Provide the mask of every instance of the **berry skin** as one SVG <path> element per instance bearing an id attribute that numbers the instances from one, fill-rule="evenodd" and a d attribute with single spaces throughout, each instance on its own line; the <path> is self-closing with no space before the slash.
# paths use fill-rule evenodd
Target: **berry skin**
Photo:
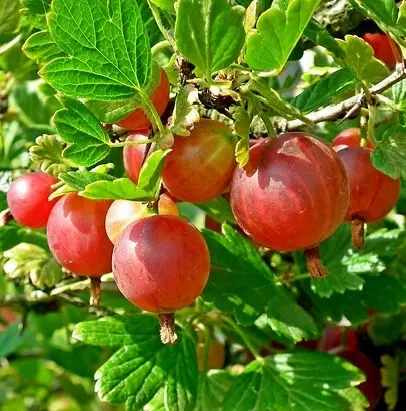
<path id="1" fill-rule="evenodd" d="M 368 411 L 373 411 L 376 407 L 382 394 L 381 376 L 380 371 L 374 361 L 360 351 L 355 351 L 346 349 L 338 353 L 340 357 L 350 362 L 362 371 L 366 377 L 366 381 L 357 386 L 357 387 L 369 401 L 369 406 Z"/>
<path id="2" fill-rule="evenodd" d="M 171 195 L 183 201 L 198 203 L 209 201 L 217 197 L 225 191 L 229 186 L 236 163 L 234 154 L 235 146 L 231 128 L 217 121 L 202 118 L 190 131 L 190 136 L 186 137 L 176 136 L 172 152 L 166 157 L 163 178 L 164 185 Z"/>
<path id="3" fill-rule="evenodd" d="M 207 246 L 203 237 L 197 229 L 183 219 L 173 216 L 156 215 L 141 219 L 129 225 L 119 237 L 113 251 L 113 272 L 118 288 L 129 301 L 143 310 L 155 313 L 170 313 L 181 309 L 193 303 L 203 290 L 208 279 L 210 268 L 210 258 Z"/>
<path id="4" fill-rule="evenodd" d="M 363 37 L 364 41 L 366 41 L 374 50 L 374 56 L 378 59 L 384 62 L 389 68 L 393 68 L 396 64 L 396 58 L 395 54 L 391 45 L 391 41 L 388 35 L 380 33 L 366 33 Z"/>
<path id="5" fill-rule="evenodd" d="M 209 351 L 207 361 L 207 370 L 214 369 L 222 369 L 224 365 L 225 361 L 225 352 L 224 345 L 219 342 L 213 339 L 210 343 Z M 197 346 L 197 358 L 198 368 L 200 372 L 205 372 L 205 355 L 206 347 L 204 343 L 199 343 Z"/>
<path id="6" fill-rule="evenodd" d="M 96 277 L 111 272 L 111 259 L 113 247 L 106 233 L 105 226 L 105 218 L 112 201 L 99 201 L 91 200 L 78 196 L 75 192 L 60 198 L 52 211 L 48 221 L 47 230 L 48 243 L 51 251 L 56 260 L 66 269 L 77 275 Z"/>
<path id="7" fill-rule="evenodd" d="M 145 159 L 148 155 L 148 144 L 141 144 L 139 145 L 129 146 L 125 146 L 123 150 L 123 158 L 124 168 L 127 175 L 134 183 L 138 183 L 139 174 L 142 167 Z M 142 141 L 148 139 L 148 130 L 142 130 L 136 133 L 131 134 L 127 137 L 126 141 Z"/>
<path id="8" fill-rule="evenodd" d="M 48 174 L 41 172 L 35 172 L 21 176 L 12 183 L 7 194 L 7 199 L 11 214 L 18 223 L 24 226 L 35 229 L 41 228 L 45 228 L 50 214 L 57 201 L 57 200 L 48 201 L 48 198 L 52 192 L 51 186 L 58 182 L 55 178 Z"/>
<path id="9" fill-rule="evenodd" d="M 160 116 L 162 116 L 166 109 L 169 101 L 170 89 L 170 84 L 167 76 L 164 70 L 161 68 L 161 75 L 160 82 L 158 86 L 151 96 L 151 100 L 155 108 Z M 141 108 L 137 108 L 132 114 L 116 123 L 118 125 L 131 131 L 149 129 L 151 124 L 147 116 Z"/>
<path id="10" fill-rule="evenodd" d="M 342 221 L 348 206 L 349 196 L 349 189 L 347 177 L 344 168 L 335 151 L 317 138 L 303 133 L 294 132 L 280 135 L 277 139 L 260 141 L 250 149 L 250 159 L 244 169 L 236 168 L 231 187 L 231 206 L 238 223 L 245 232 L 259 244 L 278 251 L 287 251 L 304 250 L 307 257 L 309 270 L 312 276 L 319 277 L 326 275 L 323 271 L 317 272 L 318 267 L 310 267 L 311 261 L 319 263 L 317 246 L 334 232 Z"/>
<path id="11" fill-rule="evenodd" d="M 350 146 L 359 147 L 361 146 L 361 130 L 358 128 L 351 128 L 346 130 L 345 130 L 337 135 L 332 142 L 331 145 L 335 151 L 338 151 L 345 148 Z M 373 144 L 368 140 L 366 147 L 371 149 L 375 148 Z"/>
<path id="12" fill-rule="evenodd" d="M 130 224 L 144 217 L 154 215 L 153 210 L 141 202 L 126 200 L 116 200 L 110 207 L 106 216 L 106 231 L 109 238 L 113 244 L 115 244 L 121 232 Z M 158 202 L 158 211 L 160 215 L 170 215 L 179 216 L 177 208 L 174 202 L 166 195 L 162 194 Z"/>

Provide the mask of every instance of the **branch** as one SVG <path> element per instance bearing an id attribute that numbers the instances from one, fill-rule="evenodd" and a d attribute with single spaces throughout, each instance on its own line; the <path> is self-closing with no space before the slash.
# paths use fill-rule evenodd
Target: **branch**
<path id="1" fill-rule="evenodd" d="M 343 116 L 348 112 L 356 108 L 360 109 L 365 103 L 365 93 L 363 92 L 339 103 L 335 105 L 327 107 L 312 113 L 307 116 L 309 120 L 315 123 L 319 123 L 325 121 L 332 121 Z M 401 64 L 391 75 L 379 83 L 369 89 L 369 93 L 373 96 L 382 93 L 397 83 L 406 78 L 406 68 L 404 64 Z M 293 120 L 288 122 L 285 128 L 288 131 L 293 131 L 305 125 L 304 121 L 298 120 Z"/>

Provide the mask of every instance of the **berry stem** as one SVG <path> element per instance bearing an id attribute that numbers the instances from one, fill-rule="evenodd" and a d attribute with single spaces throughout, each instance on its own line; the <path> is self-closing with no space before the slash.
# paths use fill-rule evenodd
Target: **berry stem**
<path id="1" fill-rule="evenodd" d="M 364 246 L 364 222 L 365 221 L 360 218 L 353 218 L 351 222 L 351 230 L 352 244 L 353 244 L 355 248 L 360 249 Z"/>
<path id="2" fill-rule="evenodd" d="M 174 345 L 177 341 L 177 335 L 175 331 L 175 313 L 161 313 L 163 314 L 158 314 L 158 318 L 160 326 L 160 335 L 162 343 L 166 345 Z"/>
<path id="3" fill-rule="evenodd" d="M 327 271 L 322 262 L 320 258 L 319 246 L 304 250 L 304 254 L 306 258 L 307 267 L 309 272 L 312 279 L 319 279 L 324 278 L 328 275 Z"/>
<path id="4" fill-rule="evenodd" d="M 97 307 L 99 305 L 101 297 L 101 281 L 100 277 L 94 277 L 90 278 L 90 295 L 91 293 L 90 301 L 90 305 L 93 306 Z"/>

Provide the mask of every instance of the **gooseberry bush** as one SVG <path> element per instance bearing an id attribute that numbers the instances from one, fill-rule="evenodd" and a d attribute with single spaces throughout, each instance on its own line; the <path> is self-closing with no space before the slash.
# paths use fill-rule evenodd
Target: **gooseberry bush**
<path id="1" fill-rule="evenodd" d="M 0 410 L 136 410 L 169 411 L 406 410 L 406 240 L 405 235 L 406 185 L 406 0 L 0 0 Z"/>

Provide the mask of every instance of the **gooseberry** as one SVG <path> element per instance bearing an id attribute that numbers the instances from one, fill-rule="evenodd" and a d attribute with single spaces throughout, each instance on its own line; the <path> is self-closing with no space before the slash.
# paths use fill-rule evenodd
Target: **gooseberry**
<path id="1" fill-rule="evenodd" d="M 155 215 L 150 217 L 143 218 L 129 225 L 120 235 L 113 251 L 113 272 L 118 288 L 129 301 L 143 310 L 159 314 L 158 316 L 161 326 L 161 339 L 166 344 L 173 344 L 177 340 L 174 331 L 174 312 L 183 308 L 193 303 L 203 290 L 208 279 L 210 268 L 210 258 L 208 248 L 202 235 L 195 227 L 179 217 L 163 215 Z"/>
<path id="2" fill-rule="evenodd" d="M 389 68 L 393 68 L 396 64 L 396 56 L 393 47 L 396 47 L 388 35 L 380 33 L 366 33 L 362 38 L 373 48 L 375 57 L 380 60 L 384 62 Z"/>
<path id="3" fill-rule="evenodd" d="M 154 215 L 153 209 L 146 204 L 141 202 L 126 200 L 117 200 L 112 203 L 107 213 L 105 226 L 107 234 L 112 243 L 115 244 L 121 232 L 131 223 L 140 219 L 141 218 Z M 173 215 L 178 216 L 179 214 L 175 204 L 167 195 L 163 194 L 159 197 L 158 206 L 158 213 L 164 215 Z"/>
<path id="4" fill-rule="evenodd" d="M 333 327 L 327 326 L 324 330 L 322 335 L 318 342 L 317 346 L 317 350 L 327 352 L 334 353 L 340 351 L 344 348 L 351 351 L 357 350 L 359 346 L 358 339 L 356 332 L 353 330 L 342 327 Z"/>
<path id="5" fill-rule="evenodd" d="M 205 370 L 216 369 L 222 369 L 224 365 L 225 361 L 225 352 L 224 345 L 216 340 L 212 340 L 210 343 L 207 356 L 207 362 L 205 361 L 206 349 L 206 345 L 203 343 L 199 343 L 197 346 L 197 358 L 198 368 L 200 372 L 204 372 Z"/>
<path id="6" fill-rule="evenodd" d="M 57 201 L 56 199 L 49 201 L 48 198 L 52 192 L 51 186 L 58 182 L 55 178 L 48 174 L 41 172 L 33 172 L 22 176 L 13 181 L 7 194 L 7 199 L 10 211 L 15 220 L 22 225 L 34 229 L 46 227 L 50 213 Z"/>
<path id="7" fill-rule="evenodd" d="M 162 116 L 166 109 L 169 101 L 170 89 L 170 84 L 167 76 L 164 70 L 161 68 L 161 73 L 160 82 L 156 89 L 151 95 L 151 101 L 159 115 Z M 117 122 L 119 126 L 127 129 L 128 130 L 139 130 L 150 129 L 151 123 L 147 116 L 142 109 L 143 108 L 139 108 L 125 118 Z"/>
<path id="8" fill-rule="evenodd" d="M 111 272 L 111 259 L 113 246 L 108 237 L 105 228 L 105 218 L 112 201 L 97 201 L 81 197 L 75 193 L 70 193 L 59 200 L 52 211 L 48 221 L 47 230 L 48 243 L 51 251 L 56 260 L 65 268 L 76 275 L 95 277 Z"/>
<path id="9" fill-rule="evenodd" d="M 148 144 L 141 144 L 137 145 L 128 145 L 124 147 L 123 152 L 123 158 L 124 168 L 127 175 L 134 183 L 138 183 L 139 174 L 145 160 L 148 155 L 149 148 Z M 127 137 L 126 142 L 140 142 L 148 139 L 148 130 L 142 130 L 142 131 L 132 134 Z"/>
<path id="10" fill-rule="evenodd" d="M 251 147 L 249 162 L 244 168 L 236 168 L 231 186 L 231 206 L 237 221 L 243 230 L 259 244 L 278 251 L 287 251 L 304 250 L 309 271 L 312 277 L 321 278 L 327 274 L 319 258 L 318 245 L 335 231 L 342 221 L 348 206 L 349 196 L 349 189 L 347 177 L 344 168 L 335 151 L 322 141 L 308 134 L 297 132 L 290 132 L 271 140 L 263 140 Z"/>
<path id="11" fill-rule="evenodd" d="M 214 199 L 225 191 L 229 186 L 236 163 L 234 154 L 235 146 L 232 130 L 227 126 L 217 121 L 208 119 L 201 119 L 190 131 L 190 136 L 184 137 L 176 136 L 172 150 L 166 158 L 163 175 L 163 181 L 166 188 L 171 194 L 180 200 L 195 203 L 205 202 Z"/>
<path id="12" fill-rule="evenodd" d="M 334 139 L 331 144 L 333 148 L 337 151 L 350 146 L 361 147 L 361 130 L 358 128 L 351 128 L 343 131 L 337 135 Z M 374 145 L 368 140 L 366 146 L 368 148 L 375 149 Z"/>
<path id="13" fill-rule="evenodd" d="M 371 156 L 372 150 L 367 148 L 355 147 L 349 147 L 337 152 L 344 165 L 348 176 L 350 188 L 350 201 L 344 220 L 352 223 L 352 238 L 354 246 L 358 248 L 362 248 L 364 241 L 364 223 L 378 220 L 386 216 L 389 212 L 396 204 L 400 194 L 400 179 L 393 179 L 379 171 L 372 165 Z"/>

